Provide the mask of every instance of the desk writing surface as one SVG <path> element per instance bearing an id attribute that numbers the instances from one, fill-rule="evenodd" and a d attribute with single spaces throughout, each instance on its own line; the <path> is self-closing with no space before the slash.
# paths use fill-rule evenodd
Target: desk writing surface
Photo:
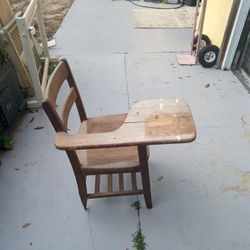
<path id="1" fill-rule="evenodd" d="M 182 143 L 192 142 L 196 136 L 196 131 L 193 119 L 188 105 L 183 99 L 157 99 L 151 100 L 141 101 L 133 105 L 122 125 L 112 132 L 100 133 L 82 133 L 75 135 L 70 135 L 65 132 L 58 132 L 55 142 L 57 148 L 62 149 L 87 149 L 94 148 L 117 147 L 125 146 L 148 145 L 159 144 Z"/>
<path id="2" fill-rule="evenodd" d="M 167 143 L 176 142 L 184 140 L 193 140 L 195 137 L 195 127 L 191 113 L 188 104 L 184 100 L 180 99 L 158 99 L 152 100 L 141 101 L 135 104 L 130 111 L 124 123 L 121 127 L 121 130 L 134 130 L 135 137 L 137 132 L 144 141 L 151 140 L 155 141 L 159 140 L 159 142 Z"/>

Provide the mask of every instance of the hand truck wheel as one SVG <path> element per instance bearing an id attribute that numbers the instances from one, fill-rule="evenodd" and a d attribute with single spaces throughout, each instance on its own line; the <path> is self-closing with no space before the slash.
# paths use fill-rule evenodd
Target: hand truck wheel
<path id="1" fill-rule="evenodd" d="M 211 40 L 210 39 L 207 35 L 203 34 L 202 35 L 201 37 L 200 48 L 202 48 L 206 46 L 211 44 Z M 197 50 L 198 36 L 197 34 L 193 39 L 193 45 L 192 50 L 195 51 Z"/>
<path id="2" fill-rule="evenodd" d="M 204 47 L 199 51 L 198 56 L 198 60 L 201 65 L 206 68 L 212 67 L 216 64 L 219 52 L 219 48 L 216 46 L 211 44 Z"/>

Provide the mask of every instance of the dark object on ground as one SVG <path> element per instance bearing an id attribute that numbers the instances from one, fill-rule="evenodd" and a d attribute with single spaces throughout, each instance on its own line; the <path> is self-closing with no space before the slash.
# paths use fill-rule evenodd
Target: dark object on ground
<path id="1" fill-rule="evenodd" d="M 15 71 L 10 63 L 5 63 L 0 69 L 0 132 L 2 132 L 2 130 L 7 129 L 14 123 L 18 116 L 25 106 L 25 101 L 22 93 L 19 86 L 17 77 Z"/>
<path id="2" fill-rule="evenodd" d="M 212 67 L 216 64 L 219 52 L 219 48 L 216 46 L 211 44 L 206 46 L 201 49 L 198 55 L 198 60 L 201 65 L 206 68 Z"/>

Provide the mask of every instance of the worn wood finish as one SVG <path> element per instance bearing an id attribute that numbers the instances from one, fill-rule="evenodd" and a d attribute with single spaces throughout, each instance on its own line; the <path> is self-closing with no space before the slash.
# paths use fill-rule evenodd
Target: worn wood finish
<path id="1" fill-rule="evenodd" d="M 123 114 L 103 116 L 87 118 L 81 98 L 68 64 L 66 60 L 62 60 L 57 67 L 49 80 L 43 103 L 43 106 L 56 132 L 55 146 L 66 151 L 74 171 L 81 199 L 85 209 L 87 204 L 87 198 L 98 198 L 127 195 L 144 194 L 144 196 L 147 208 L 152 208 L 152 204 L 148 164 L 149 150 L 148 145 L 153 144 L 174 143 L 189 142 L 195 139 L 196 132 L 191 113 L 188 106 L 185 101 L 177 99 L 161 99 L 137 102 L 127 114 Z M 75 102 L 81 122 L 78 133 L 75 136 L 68 133 L 67 126 L 70 110 Z M 57 113 L 56 104 L 57 97 L 61 87 L 64 83 L 68 83 L 69 87 L 69 92 L 66 96 L 61 115 Z M 95 182 L 94 193 L 87 193 L 86 178 L 87 175 L 95 175 Z M 124 185 L 124 173 L 130 173 L 131 181 L 131 187 L 129 191 Z M 107 184 L 107 190 L 103 191 L 100 190 L 100 182 L 102 174 L 106 176 Z M 113 174 L 118 174 L 119 180 L 119 190 L 113 187 Z M 142 189 L 138 189 L 137 183 L 136 172 L 140 172 L 142 181 Z"/>
<path id="2" fill-rule="evenodd" d="M 178 99 L 158 99 L 156 100 L 149 100 L 136 103 L 129 112 L 123 124 L 113 132 L 97 133 L 92 133 L 72 135 L 62 132 L 56 134 L 55 144 L 58 149 L 89 149 L 99 147 L 99 148 L 116 147 L 159 144 L 182 143 L 192 142 L 196 136 L 196 132 L 194 122 L 188 105 L 184 100 Z"/>
<path id="3" fill-rule="evenodd" d="M 12 12 L 10 4 L 8 0 L 0 0 L 0 24 L 2 27 L 6 24 L 7 24 L 9 20 L 13 17 L 13 12 Z"/>
<path id="4" fill-rule="evenodd" d="M 78 157 L 82 165 L 83 171 L 89 174 L 95 174 L 103 169 L 107 172 L 117 173 L 122 172 L 139 171 L 139 163 L 137 147 L 117 147 L 115 148 L 108 148 L 84 150 L 77 150 Z M 116 115 L 112 115 L 90 118 L 87 120 L 82 122 L 79 132 L 80 134 L 95 133 L 107 132 L 111 132 L 115 130 L 120 127 L 126 118 L 127 114 L 120 114 Z"/>
<path id="5" fill-rule="evenodd" d="M 100 176 L 98 173 L 95 177 L 95 193 L 97 193 L 95 194 L 100 193 Z"/>
<path id="6" fill-rule="evenodd" d="M 95 182 L 94 193 L 92 193 L 88 194 L 88 198 L 102 198 L 112 196 L 118 196 L 129 195 L 142 194 L 144 193 L 143 189 L 138 189 L 137 185 L 136 172 L 132 172 L 130 173 L 131 181 L 131 189 L 127 188 L 127 190 L 124 189 L 124 173 L 121 173 L 118 175 L 119 179 L 119 190 L 116 189 L 118 188 L 113 186 L 113 178 L 114 174 L 108 174 L 104 176 L 99 174 L 95 174 Z M 101 179 L 101 175 L 102 176 L 107 178 L 102 178 L 102 180 L 107 180 L 106 183 L 107 188 L 103 191 L 101 191 L 100 187 Z"/>
<path id="7" fill-rule="evenodd" d="M 112 148 L 102 149 L 80 150 L 76 150 L 77 154 L 82 166 L 83 171 L 89 174 L 95 174 L 104 169 L 107 173 L 110 172 L 117 172 L 115 173 L 124 172 L 137 171 L 139 168 L 138 152 L 136 147 L 124 147 L 120 148 Z"/>
<path id="8" fill-rule="evenodd" d="M 47 83 L 48 81 L 49 65 L 50 63 L 49 58 L 45 58 L 44 62 L 44 66 L 43 71 L 42 78 L 41 87 L 43 96 L 44 95 L 46 88 Z"/>
<path id="9" fill-rule="evenodd" d="M 56 107 L 56 100 L 60 89 L 65 82 L 67 79 L 67 83 L 70 88 L 74 88 L 76 95 L 77 96 L 75 101 L 80 118 L 81 121 L 87 120 L 86 112 L 85 111 L 79 92 L 73 76 L 66 59 L 62 59 L 59 63 L 55 70 L 53 72 L 48 82 L 44 98 L 45 103 L 46 102 L 50 102 L 52 106 Z"/>
<path id="10" fill-rule="evenodd" d="M 78 191 L 83 205 L 86 210 L 87 202 L 87 193 L 86 178 L 85 174 L 82 173 L 81 169 L 81 165 L 79 161 L 75 152 L 76 151 L 66 151 L 68 157 L 73 169 L 78 187 Z"/>
<path id="11" fill-rule="evenodd" d="M 127 116 L 127 114 L 125 113 L 123 114 L 119 114 L 102 116 L 89 118 L 87 120 L 82 122 L 79 132 L 81 134 L 92 133 L 96 133 L 111 132 L 117 129 L 122 125 L 125 120 Z"/>
<path id="12" fill-rule="evenodd" d="M 56 105 L 56 101 L 59 91 L 62 86 L 64 82 L 64 80 L 68 78 L 68 73 L 67 66 L 61 61 L 57 67 L 56 70 L 54 70 L 48 82 L 45 94 L 45 98 L 47 98 L 51 103 L 54 107 Z"/>
<path id="13" fill-rule="evenodd" d="M 152 208 L 151 190 L 150 183 L 149 173 L 148 166 L 147 150 L 146 146 L 142 145 L 144 146 L 139 145 L 138 148 L 139 157 L 141 169 L 141 174 L 143 189 L 145 201 L 147 208 Z"/>
<path id="14" fill-rule="evenodd" d="M 97 198 L 104 198 L 109 197 L 124 196 L 135 195 L 139 194 L 143 194 L 143 190 L 141 189 L 136 191 L 132 191 L 116 192 L 105 192 L 96 194 L 94 193 L 88 194 L 88 198 L 90 199 Z"/>
<path id="15" fill-rule="evenodd" d="M 65 102 L 64 101 L 64 105 L 62 109 L 62 113 L 61 115 L 63 123 L 66 128 L 68 127 L 68 119 L 70 111 L 73 105 L 76 100 L 77 96 L 76 92 L 74 88 L 71 88 L 69 93 L 68 94 L 68 95 Z"/>
<path id="16" fill-rule="evenodd" d="M 61 62 L 65 65 L 67 69 L 68 75 L 67 79 L 69 86 L 74 88 L 77 94 L 77 96 L 76 101 L 75 101 L 78 112 L 81 122 L 84 122 L 82 121 L 87 120 L 87 116 L 85 110 L 80 94 L 74 78 L 69 65 L 66 59 L 62 59 Z"/>

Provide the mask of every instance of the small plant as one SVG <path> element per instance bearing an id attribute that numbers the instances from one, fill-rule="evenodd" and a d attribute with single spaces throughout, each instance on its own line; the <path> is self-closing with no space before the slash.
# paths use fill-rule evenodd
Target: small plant
<path id="1" fill-rule="evenodd" d="M 4 66 L 2 65 L 5 64 L 7 61 L 7 54 L 5 50 L 1 48 L 0 49 L 0 67 Z"/>
<path id="2" fill-rule="evenodd" d="M 0 150 L 9 150 L 13 149 L 13 141 L 10 135 L 3 135 L 1 136 L 0 137 Z"/>
<path id="3" fill-rule="evenodd" d="M 58 64 L 59 63 L 53 63 L 49 65 L 48 75 L 51 75 Z"/>
<path id="4" fill-rule="evenodd" d="M 141 224 L 140 211 L 141 205 L 140 207 L 140 202 L 137 200 L 131 204 L 131 207 L 135 208 L 136 212 L 137 210 L 138 222 L 138 228 L 136 232 L 132 234 L 133 240 L 134 245 L 132 246 L 137 250 L 145 250 L 147 245 L 145 241 L 145 237 L 142 231 Z"/>

